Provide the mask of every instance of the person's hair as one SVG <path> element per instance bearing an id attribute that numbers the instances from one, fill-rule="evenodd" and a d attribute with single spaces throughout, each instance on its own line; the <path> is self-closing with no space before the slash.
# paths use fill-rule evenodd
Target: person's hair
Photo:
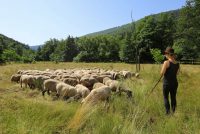
<path id="1" fill-rule="evenodd" d="M 167 55 L 174 56 L 175 55 L 174 50 L 173 48 L 169 47 L 168 46 L 164 52 L 164 54 L 169 54 Z"/>

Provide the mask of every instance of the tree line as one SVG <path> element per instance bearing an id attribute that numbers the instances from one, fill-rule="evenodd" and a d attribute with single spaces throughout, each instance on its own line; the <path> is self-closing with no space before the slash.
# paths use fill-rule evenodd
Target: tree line
<path id="1" fill-rule="evenodd" d="M 179 10 L 153 15 L 148 16 L 136 22 L 132 22 L 129 29 L 118 31 L 112 34 L 97 34 L 76 38 L 78 37 L 69 36 L 65 39 L 59 40 L 55 39 L 51 39 L 45 42 L 42 46 L 38 48 L 37 52 L 34 53 L 27 51 L 30 54 L 26 56 L 30 59 L 38 61 L 53 61 L 58 62 L 60 61 L 69 62 L 73 61 L 78 62 L 116 62 L 120 61 L 125 62 L 130 62 L 132 63 L 137 61 L 137 56 L 141 57 L 140 58 L 140 62 L 153 62 L 156 58 L 155 54 L 159 56 L 159 60 L 161 58 L 157 52 L 163 52 L 166 47 L 170 46 L 174 48 L 178 59 L 200 59 L 200 0 L 187 0 L 185 6 Z M 0 55 L 0 60 L 4 58 L 1 57 L 6 57 L 6 51 L 1 48 L 2 44 L 0 38 L 0 52 L 4 54 Z M 22 57 L 24 57 L 25 53 L 23 55 L 16 51 L 16 53 Z"/>

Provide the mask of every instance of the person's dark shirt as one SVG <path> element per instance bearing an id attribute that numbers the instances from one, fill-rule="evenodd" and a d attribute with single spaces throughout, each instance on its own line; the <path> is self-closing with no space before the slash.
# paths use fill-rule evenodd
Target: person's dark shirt
<path id="1" fill-rule="evenodd" d="M 176 84 L 177 83 L 177 79 L 176 75 L 177 77 L 177 72 L 179 68 L 179 63 L 177 63 L 175 64 L 169 61 L 169 65 L 170 63 L 169 67 L 166 69 L 166 73 L 165 71 L 163 82 L 164 80 L 164 84 Z"/>

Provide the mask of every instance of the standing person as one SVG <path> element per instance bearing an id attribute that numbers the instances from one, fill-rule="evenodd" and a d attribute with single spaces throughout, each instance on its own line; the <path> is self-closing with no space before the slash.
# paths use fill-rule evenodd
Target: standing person
<path id="1" fill-rule="evenodd" d="M 170 47 L 167 47 L 164 53 L 167 59 L 168 60 L 164 61 L 161 71 L 161 75 L 164 76 L 163 81 L 163 89 L 164 103 L 166 111 L 166 114 L 169 114 L 170 112 L 169 95 L 170 93 L 171 103 L 171 108 L 173 113 L 175 112 L 176 106 L 176 95 L 178 86 L 177 75 L 179 68 L 179 63 L 177 63 L 174 51 L 175 50 Z"/>

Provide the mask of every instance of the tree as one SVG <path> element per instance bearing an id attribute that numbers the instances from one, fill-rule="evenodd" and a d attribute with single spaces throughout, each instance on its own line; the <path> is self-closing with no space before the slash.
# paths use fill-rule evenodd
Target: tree
<path id="1" fill-rule="evenodd" d="M 175 42 L 173 48 L 174 46 L 175 51 L 179 52 L 178 53 L 178 57 L 186 59 L 191 59 L 191 58 L 195 59 L 196 58 L 200 58 L 200 35 L 200 1 L 198 0 L 187 0 L 186 2 L 186 6 L 182 9 L 180 13 L 180 17 L 178 21 L 176 36 Z"/>
<path id="2" fill-rule="evenodd" d="M 156 33 L 155 44 L 153 47 L 153 48 L 157 48 L 161 50 L 161 51 L 165 50 L 165 48 L 169 46 L 173 46 L 174 40 L 175 27 L 175 23 L 174 18 L 176 17 L 171 14 L 161 13 L 162 14 L 158 15 L 157 19 L 156 30 L 155 28 Z"/>
<path id="3" fill-rule="evenodd" d="M 34 63 L 36 58 L 36 55 L 34 51 L 32 50 L 27 50 L 25 51 L 24 49 L 23 53 L 23 57 L 22 55 L 21 60 L 25 63 Z"/>
<path id="4" fill-rule="evenodd" d="M 120 53 L 120 59 L 125 62 L 133 62 L 135 59 L 135 46 L 131 41 L 131 34 L 127 34 L 124 40 L 122 41 Z"/>
<path id="5" fill-rule="evenodd" d="M 50 61 L 50 55 L 54 52 L 56 47 L 58 46 L 59 42 L 58 40 L 54 39 L 50 39 L 50 40 L 45 42 L 45 43 L 41 49 L 40 53 L 41 53 L 40 57 L 42 61 Z"/>
<path id="6" fill-rule="evenodd" d="M 138 26 L 139 28 L 137 30 L 135 40 L 136 44 L 136 48 L 139 53 L 140 57 L 143 62 L 148 61 L 148 62 L 153 60 L 152 59 L 150 52 L 150 49 L 153 48 L 156 43 L 155 38 L 156 40 L 156 30 L 155 32 L 156 25 L 156 21 L 154 17 L 152 16 L 148 16 L 150 17 L 146 17 L 140 25 L 142 26 Z M 139 29 L 140 28 L 142 29 Z"/>
<path id="7" fill-rule="evenodd" d="M 93 62 L 98 61 L 99 61 L 99 55 L 97 49 L 98 51 L 99 43 L 96 37 L 82 37 L 84 38 L 80 38 L 77 43 L 78 43 L 78 48 L 80 52 L 74 59 L 77 61 Z"/>
<path id="8" fill-rule="evenodd" d="M 68 36 L 68 37 L 65 43 L 64 50 L 64 54 L 63 52 L 64 56 L 63 54 L 64 61 L 73 61 L 73 59 L 78 53 L 78 48 L 75 42 L 75 39 L 72 37 Z"/>

